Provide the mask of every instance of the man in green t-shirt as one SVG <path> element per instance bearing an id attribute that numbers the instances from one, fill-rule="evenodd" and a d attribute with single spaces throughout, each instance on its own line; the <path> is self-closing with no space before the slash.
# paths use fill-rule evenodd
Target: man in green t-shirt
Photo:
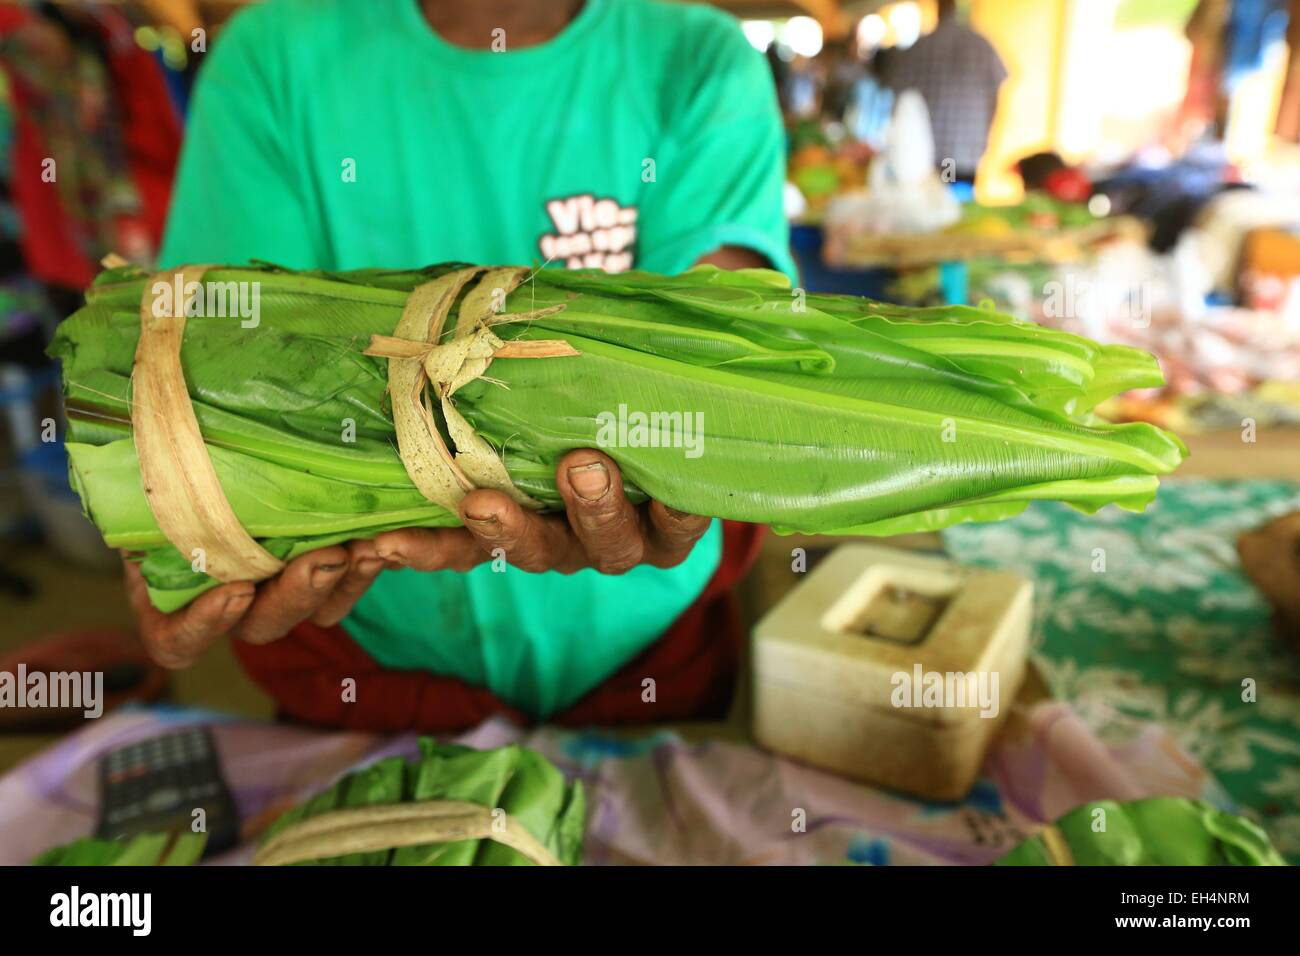
<path id="1" fill-rule="evenodd" d="M 782 208 L 783 134 L 767 68 L 732 19 L 708 7 L 646 0 L 558 0 L 528 4 L 499 0 L 273 0 L 236 15 L 217 42 L 197 86 L 161 260 L 163 265 L 260 259 L 300 268 L 414 267 L 444 260 L 678 272 L 703 261 L 725 267 L 772 266 L 793 275 Z M 720 562 L 722 534 L 717 521 L 627 503 L 615 462 L 596 451 L 579 451 L 561 461 L 556 478 L 568 515 L 536 516 L 493 491 L 476 491 L 463 501 L 464 529 L 399 531 L 302 556 L 271 582 L 224 584 L 172 616 L 150 609 L 136 568 L 126 572 L 147 645 L 166 665 L 184 666 L 221 634 L 260 644 L 279 639 L 302 621 L 341 626 L 382 667 L 454 676 L 541 720 L 572 704 L 649 646 L 697 599 Z M 500 547 L 510 563 L 504 575 L 483 564 Z"/>

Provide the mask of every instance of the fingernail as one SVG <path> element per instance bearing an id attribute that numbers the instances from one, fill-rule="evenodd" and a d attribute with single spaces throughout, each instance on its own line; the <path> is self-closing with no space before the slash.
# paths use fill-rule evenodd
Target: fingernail
<path id="1" fill-rule="evenodd" d="M 473 524 L 487 528 L 493 528 L 499 525 L 499 519 L 496 514 L 478 515 L 466 513 L 465 519 Z"/>
<path id="2" fill-rule="evenodd" d="M 692 514 L 666 506 L 664 506 L 665 512 L 671 517 L 677 520 L 685 520 L 695 517 Z"/>
<path id="3" fill-rule="evenodd" d="M 597 461 L 584 466 L 570 468 L 568 472 L 570 483 L 576 493 L 584 500 L 593 501 L 600 499 L 608 491 L 610 482 L 608 471 L 602 462 Z"/>
<path id="4" fill-rule="evenodd" d="M 406 566 L 406 558 L 400 551 L 377 548 L 377 552 L 382 559 L 392 565 L 402 566 Z"/>
<path id="5" fill-rule="evenodd" d="M 379 558 L 367 558 L 358 562 L 356 569 L 360 574 L 368 576 L 376 574 L 382 569 L 385 563 L 383 559 Z"/>
<path id="6" fill-rule="evenodd" d="M 227 598 L 223 607 L 223 616 L 231 616 L 243 613 L 251 603 L 253 597 L 252 593 L 235 594 Z"/>
<path id="7" fill-rule="evenodd" d="M 310 580 L 311 586 L 315 589 L 323 589 L 331 585 L 346 565 L 342 563 L 320 565 L 313 571 Z"/>

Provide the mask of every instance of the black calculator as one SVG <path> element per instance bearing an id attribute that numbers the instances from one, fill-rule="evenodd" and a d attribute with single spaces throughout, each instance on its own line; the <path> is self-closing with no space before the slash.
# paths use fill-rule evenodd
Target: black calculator
<path id="1" fill-rule="evenodd" d="M 193 832 L 196 809 L 203 809 L 208 839 L 204 853 L 205 857 L 237 845 L 239 832 L 238 810 L 223 776 L 213 736 L 207 726 L 198 726 L 141 741 L 107 753 L 99 760 L 100 809 L 96 835 L 103 839 L 121 839 L 147 833 Z"/>

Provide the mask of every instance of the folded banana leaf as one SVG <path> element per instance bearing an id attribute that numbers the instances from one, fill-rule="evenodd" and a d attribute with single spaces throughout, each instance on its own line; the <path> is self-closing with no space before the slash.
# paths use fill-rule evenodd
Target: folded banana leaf
<path id="1" fill-rule="evenodd" d="M 554 486 L 554 463 L 569 450 L 599 446 L 618 462 L 632 499 L 655 498 L 680 511 L 771 525 L 781 532 L 892 534 L 1015 515 L 1034 499 L 1057 499 L 1090 513 L 1109 503 L 1139 511 L 1155 497 L 1158 476 L 1174 470 L 1186 453 L 1178 438 L 1151 425 L 1103 423 L 1090 410 L 1109 395 L 1163 383 L 1155 358 L 1140 350 L 1099 343 L 978 308 L 908 309 L 849 296 L 804 294 L 776 272 L 701 267 L 679 276 L 539 270 L 497 303 L 498 319 L 527 314 L 528 319 L 492 326 L 503 342 L 560 341 L 579 354 L 545 358 L 496 358 L 484 374 L 455 391 L 454 408 L 499 455 L 516 489 L 549 509 L 563 506 Z M 205 314 L 188 319 L 181 355 L 186 384 L 215 472 L 239 522 L 271 555 L 284 560 L 323 546 L 400 527 L 455 525 L 459 518 L 417 491 L 399 453 L 385 358 L 364 354 L 372 335 L 393 336 L 411 290 L 464 266 L 447 264 L 412 271 L 294 272 L 267 265 L 208 268 L 205 289 L 257 284 L 257 323 Z M 151 279 L 136 268 L 101 273 L 82 308 L 60 326 L 51 353 L 62 358 L 72 482 L 109 546 L 138 551 L 155 606 L 172 611 L 216 583 L 170 544 L 149 508 L 131 433 L 131 376 L 140 323 L 140 302 Z M 449 331 L 474 287 L 472 282 L 453 307 Z M 449 427 L 435 405 L 429 409 L 440 431 Z"/>
<path id="2" fill-rule="evenodd" d="M 1065 815 L 1046 831 L 1024 841 L 995 864 L 1007 866 L 1074 865 L 1095 866 L 1286 866 L 1285 861 L 1259 827 L 1242 817 L 1222 811 L 1207 802 L 1182 798 L 1152 798 L 1128 802 L 1100 801 L 1086 804 Z"/>

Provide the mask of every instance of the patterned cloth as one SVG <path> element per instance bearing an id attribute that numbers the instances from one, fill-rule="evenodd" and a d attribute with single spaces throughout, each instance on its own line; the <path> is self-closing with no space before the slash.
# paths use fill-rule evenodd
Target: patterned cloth
<path id="1" fill-rule="evenodd" d="M 888 84 L 896 92 L 914 88 L 922 94 L 930 114 L 937 162 L 952 160 L 958 173 L 973 174 L 984 152 L 997 104 L 998 89 L 1008 74 L 999 56 L 987 40 L 966 26 L 950 18 L 940 23 L 934 31 L 920 38 L 911 48 L 897 52 L 889 67 Z"/>
<path id="2" fill-rule="evenodd" d="M 944 532 L 949 551 L 960 562 L 1014 570 L 1036 580 L 1034 657 L 1056 695 L 1096 728 L 1119 715 L 1158 722 L 1220 781 L 1244 815 L 1263 826 L 1278 849 L 1293 862 L 1300 862 L 1300 662 L 1272 635 L 1269 606 L 1240 572 L 1235 549 L 1236 534 L 1300 507 L 1300 485 L 1286 482 L 1171 481 L 1163 485 L 1155 504 L 1141 516 L 1108 508 L 1089 518 L 1057 504 L 1038 504 L 1016 519 L 992 525 L 955 527 Z"/>

